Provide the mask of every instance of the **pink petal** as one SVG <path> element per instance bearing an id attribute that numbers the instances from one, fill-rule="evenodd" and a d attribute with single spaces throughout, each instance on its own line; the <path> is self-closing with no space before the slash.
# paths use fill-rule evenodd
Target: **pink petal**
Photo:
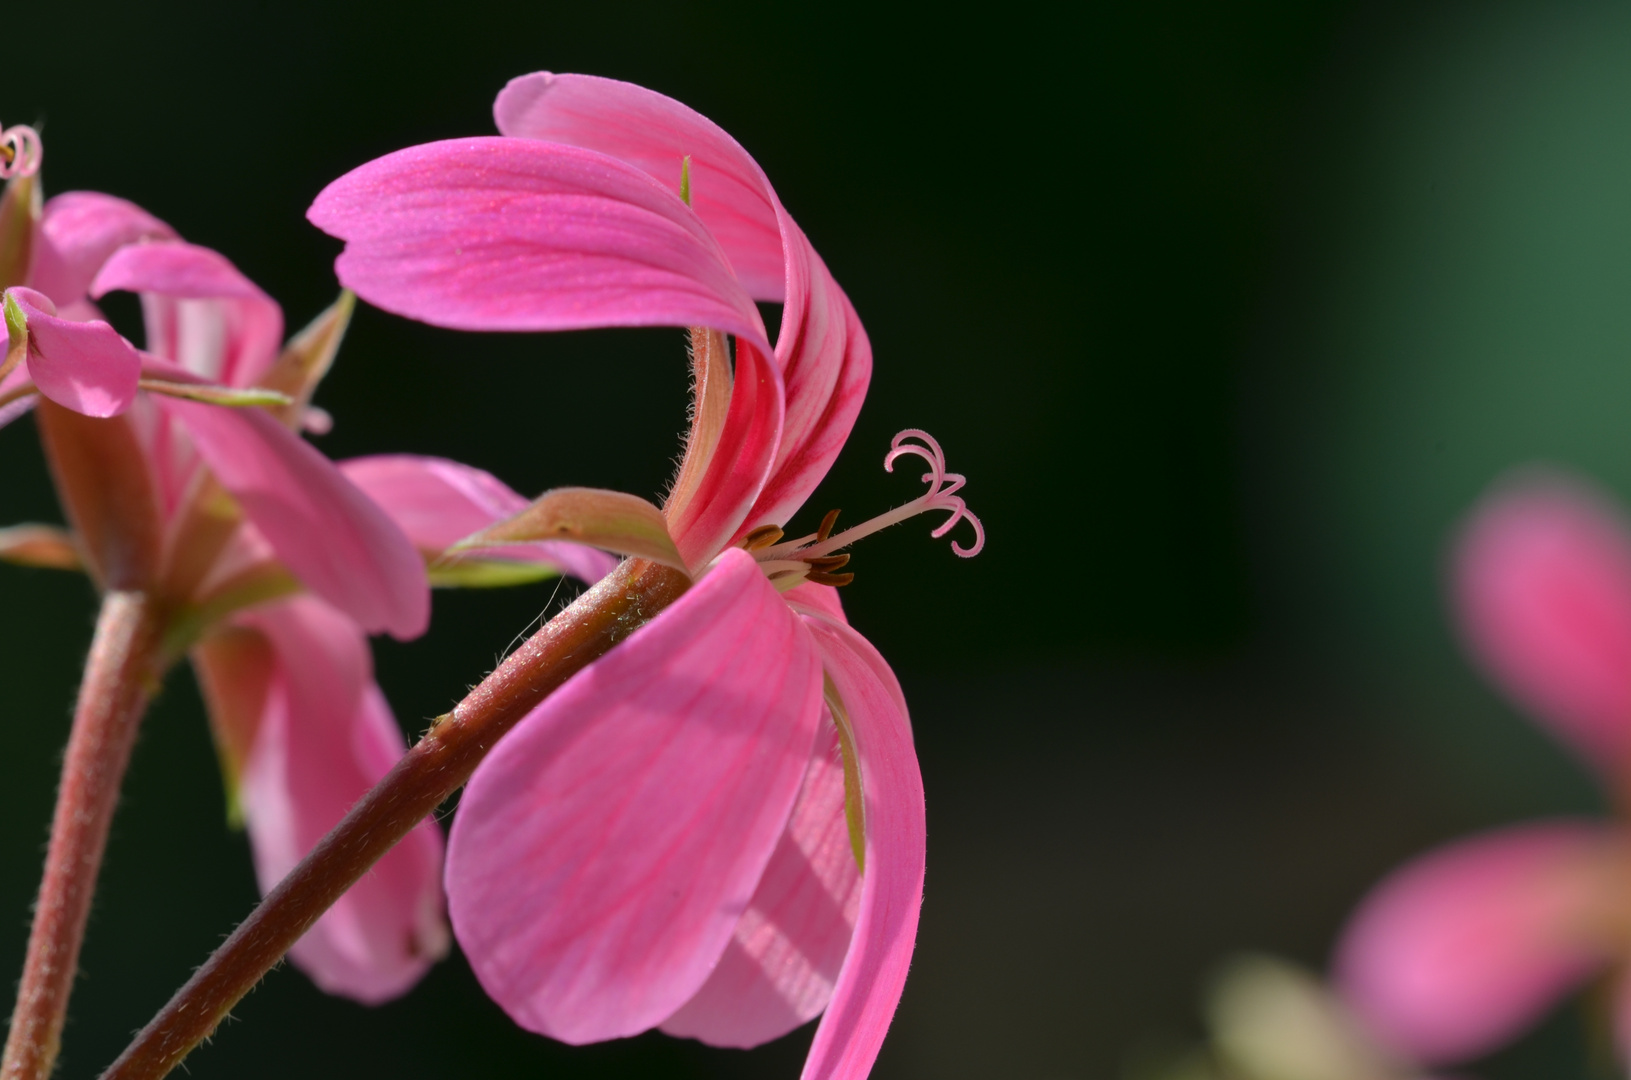
<path id="1" fill-rule="evenodd" d="M 46 201 L 29 272 L 29 284 L 62 306 L 84 299 L 95 275 L 107 258 L 122 246 L 148 239 L 175 239 L 176 233 L 166 224 L 126 200 L 95 192 L 67 192 Z"/>
<path id="2" fill-rule="evenodd" d="M 743 530 L 744 519 L 763 485 L 774 458 L 782 424 L 783 398 L 780 374 L 758 349 L 738 338 L 735 377 L 726 421 L 694 493 L 668 527 L 686 564 L 698 570 Z"/>
<path id="3" fill-rule="evenodd" d="M 274 362 L 281 348 L 283 321 L 280 307 L 221 255 L 209 249 L 177 241 L 131 245 L 114 252 L 90 284 L 91 295 L 98 299 L 110 291 L 125 290 L 142 294 L 148 351 L 173 361 L 206 380 L 232 386 L 253 386 Z"/>
<path id="4" fill-rule="evenodd" d="M 667 191 L 679 191 L 683 158 L 690 157 L 691 205 L 725 250 L 739 279 L 756 300 L 783 301 L 785 272 L 776 198 L 759 166 L 731 136 L 707 118 L 671 98 L 630 83 L 593 76 L 539 72 L 512 79 L 493 104 L 497 127 L 504 135 L 580 146 L 622 160 L 653 176 Z"/>
<path id="5" fill-rule="evenodd" d="M 529 502 L 486 471 L 446 459 L 408 455 L 378 455 L 338 463 L 343 474 L 380 506 L 422 552 L 436 556 L 458 541 L 523 510 Z M 505 558 L 546 563 L 587 582 L 596 582 L 614 567 L 618 559 L 594 548 L 572 543 L 546 542 L 504 549 Z"/>
<path id="6" fill-rule="evenodd" d="M 851 723 L 863 793 L 865 858 L 860 905 L 852 942 L 806 1061 L 802 1080 L 860 1080 L 869 1074 L 899 1002 L 915 943 L 924 880 L 926 824 L 923 786 L 903 697 L 889 665 L 864 638 L 840 622 L 818 615 L 805 615 L 804 620 L 821 651 L 826 673 L 838 690 Z"/>
<path id="7" fill-rule="evenodd" d="M 801 230 L 783 208 L 763 171 L 737 142 L 713 122 L 673 99 L 630 83 L 591 76 L 539 72 L 513 79 L 494 102 L 495 121 L 504 134 L 573 145 L 606 154 L 646 171 L 668 190 L 678 190 L 683 158 L 690 156 L 691 205 L 722 245 L 741 281 L 756 299 L 786 302 L 775 354 L 785 382 L 786 413 L 774 470 L 743 528 L 785 523 L 825 476 L 852 428 L 870 380 L 871 346 L 851 305 Z"/>
<path id="8" fill-rule="evenodd" d="M 158 408 L 184 426 L 203 459 L 288 567 L 306 586 L 355 619 L 369 632 L 384 630 L 403 640 L 422 634 L 429 619 L 429 594 L 422 560 L 410 541 L 385 513 L 351 483 L 327 459 L 260 408 L 224 408 L 175 398 L 149 395 Z"/>
<path id="9" fill-rule="evenodd" d="M 808 761 L 821 711 L 821 674 L 813 643 L 746 553 L 734 550 L 675 604 L 557 691 L 504 739 L 472 776 L 452 830 L 446 878 L 454 930 L 484 988 L 521 1026 L 574 1044 L 633 1034 L 660 1023 L 697 992 L 727 946 L 786 825 Z"/>
<path id="10" fill-rule="evenodd" d="M 1616 776 L 1631 754 L 1631 529 L 1607 499 L 1579 482 L 1533 473 L 1499 487 L 1475 510 L 1457 545 L 1454 567 L 1455 602 L 1462 636 L 1494 682 L 1574 746 Z"/>
<path id="11" fill-rule="evenodd" d="M 837 732 L 829 718 L 819 734 L 798 803 L 727 949 L 702 989 L 661 1026 L 665 1032 L 721 1046 L 750 1047 L 775 1039 L 819 1015 L 828 1003 L 849 945 L 861 898 L 861 884 L 844 811 L 844 772 Z"/>
<path id="12" fill-rule="evenodd" d="M 1606 869 L 1617 838 L 1605 828 L 1582 823 L 1549 823 L 1502 830 L 1433 851 L 1395 871 L 1362 902 L 1339 943 L 1334 966 L 1338 985 L 1378 1038 L 1410 1058 L 1433 1064 L 1464 1059 L 1492 1050 L 1537 1020 L 1557 998 L 1606 961 L 1610 944 L 1597 920 L 1620 903 Z"/>
<path id="13" fill-rule="evenodd" d="M 278 661 L 265 691 L 264 710 L 242 773 L 242 800 L 261 892 L 269 891 L 395 763 L 405 751 L 403 736 L 372 677 L 370 653 L 360 628 L 316 598 L 299 597 L 241 615 L 237 622 L 265 634 Z M 442 837 L 433 822 L 426 820 L 370 870 L 291 950 L 291 959 L 324 990 L 374 1005 L 404 993 L 446 950 L 448 942 L 438 878 L 442 860 Z"/>
<path id="14" fill-rule="evenodd" d="M 409 148 L 370 162 L 327 186 L 307 213 L 315 225 L 348 242 L 336 265 L 341 281 L 374 304 L 403 315 L 459 330 L 555 330 L 610 326 L 705 325 L 766 343 L 758 310 L 732 274 L 722 250 L 679 196 L 637 169 L 591 151 L 528 140 L 490 137 L 446 141 Z"/>
<path id="15" fill-rule="evenodd" d="M 27 320 L 28 348 L 26 364 L 29 376 L 43 395 L 73 411 L 101 419 L 124 412 L 135 398 L 141 371 L 141 358 L 138 352 L 105 322 L 75 322 L 56 317 L 54 306 L 47 297 L 31 289 L 15 288 L 5 294 L 22 309 Z"/>
<path id="16" fill-rule="evenodd" d="M 776 356 L 786 387 L 786 412 L 773 470 L 743 524 L 747 530 L 765 524 L 785 525 L 823 479 L 846 442 L 863 403 L 870 380 L 872 357 L 869 340 L 849 301 L 798 227 L 784 215 L 784 233 L 789 247 L 788 270 L 789 295 L 776 345 Z"/>
<path id="17" fill-rule="evenodd" d="M 784 599 L 794 606 L 795 610 L 804 613 L 822 614 L 847 624 L 847 620 L 837 588 L 806 582 L 784 593 Z"/>

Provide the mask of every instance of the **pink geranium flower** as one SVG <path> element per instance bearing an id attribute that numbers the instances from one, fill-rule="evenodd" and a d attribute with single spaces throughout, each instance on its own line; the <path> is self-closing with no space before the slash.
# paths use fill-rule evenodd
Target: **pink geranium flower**
<path id="1" fill-rule="evenodd" d="M 362 459 L 339 470 L 295 433 L 327 419 L 307 403 L 339 344 L 351 303 L 344 301 L 283 349 L 280 308 L 221 255 L 180 241 L 169 227 L 128 202 L 95 193 L 68 193 L 44 203 L 26 237 L 30 258 L 0 260 L 27 267 L 27 284 L 6 291 L 8 317 L 17 309 L 13 354 L 26 354 L 0 384 L 13 403 L 8 419 L 34 406 L 74 533 L 33 525 L 0 530 L 0 553 L 16 562 L 83 567 L 107 587 L 143 589 L 165 604 L 171 654 L 189 652 L 205 696 L 228 784 L 233 817 L 248 827 L 260 888 L 269 890 L 404 752 L 403 738 L 373 677 L 365 633 L 384 629 L 404 639 L 423 633 L 429 613 L 425 564 L 455 539 L 514 512 L 526 502 L 485 473 L 455 463 L 410 457 Z M 317 923 L 292 951 L 293 960 L 328 991 L 375 1003 L 405 991 L 447 946 L 439 878 L 443 844 L 437 828 L 427 821 Z M 554 571 L 561 554 L 576 572 L 597 578 L 612 562 L 598 553 L 557 545 L 450 564 L 439 572 L 512 579 Z M 141 296 L 148 351 L 138 351 L 100 320 L 92 299 L 123 288 Z M 220 406 L 264 399 L 270 408 Z"/>
<path id="2" fill-rule="evenodd" d="M 888 663 L 846 622 L 833 586 L 849 581 L 839 549 L 878 528 L 934 508 L 952 513 L 936 534 L 965 519 L 984 543 L 935 442 L 919 431 L 899 435 L 886 465 L 909 453 L 928 461 L 930 492 L 900 510 L 833 536 L 831 514 L 815 533 L 783 543 L 782 528 L 825 475 L 850 431 L 870 377 L 870 345 L 852 307 L 747 152 L 713 123 L 677 102 L 630 84 L 583 76 L 536 74 L 513 80 L 494 105 L 502 137 L 453 140 L 408 149 L 363 166 L 323 191 L 309 216 L 348 244 L 337 265 L 343 282 L 379 306 L 437 324 L 468 329 L 555 329 L 623 325 L 691 326 L 696 405 L 680 472 L 662 510 L 629 496 L 573 488 L 546 495 L 525 513 L 478 536 L 479 543 L 562 535 L 670 563 L 697 580 L 688 593 L 552 695 L 505 738 L 473 775 L 451 834 L 446 879 L 455 933 L 488 993 L 522 1026 L 575 1044 L 630 1035 L 655 1027 L 723 1046 L 755 1046 L 824 1013 L 805 1067 L 805 1077 L 862 1077 L 870 1070 L 898 1001 L 915 939 L 924 869 L 924 803 L 905 703 Z M 781 330 L 772 349 L 754 301 L 784 302 Z"/>
<path id="3" fill-rule="evenodd" d="M 1631 891 L 1631 836 L 1619 822 L 1549 821 L 1501 829 L 1430 852 L 1390 875 L 1361 905 L 1340 942 L 1335 966 L 1338 983 L 1375 1032 L 1398 1051 L 1433 1064 L 1465 1060 L 1493 1049 L 1531 1025 L 1565 993 L 1631 955 L 1625 906 Z M 1574 480 L 1528 472 L 1500 486 L 1473 512 L 1454 551 L 1453 601 L 1463 640 L 1493 682 L 1574 750 L 1598 773 L 1611 793 L 1621 793 L 1631 759 L 1631 529 L 1606 497 Z M 1613 1013 L 1622 1053 L 1631 1053 L 1631 987 L 1622 971 L 1614 975 Z"/>

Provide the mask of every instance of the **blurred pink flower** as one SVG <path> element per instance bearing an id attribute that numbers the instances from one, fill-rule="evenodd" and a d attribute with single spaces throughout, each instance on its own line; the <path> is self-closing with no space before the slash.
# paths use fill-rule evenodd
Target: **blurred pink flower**
<path id="1" fill-rule="evenodd" d="M 1428 853 L 1388 876 L 1359 907 L 1338 948 L 1335 973 L 1343 991 L 1377 1034 L 1396 1049 L 1428 1064 L 1464 1060 L 1492 1050 L 1533 1023 L 1567 991 L 1631 953 L 1631 923 L 1625 901 L 1631 894 L 1631 837 L 1618 822 L 1556 821 L 1505 828 Z M 1530 472 L 1498 486 L 1471 515 L 1453 554 L 1453 600 L 1462 638 L 1490 679 L 1583 757 L 1617 795 L 1631 765 L 1631 529 L 1604 495 L 1560 476 Z M 1631 1054 L 1631 984 L 1619 973 L 1613 1007 L 1622 1053 Z"/>
<path id="2" fill-rule="evenodd" d="M 269 890 L 403 753 L 403 738 L 372 676 L 365 632 L 385 630 L 405 639 L 423 633 L 430 611 L 424 559 L 439 557 L 450 541 L 513 513 L 526 502 L 485 473 L 452 462 L 406 457 L 364 459 L 339 470 L 296 433 L 325 419 L 307 403 L 338 347 L 350 306 L 347 299 L 283 349 L 280 307 L 218 253 L 181 242 L 169 227 L 128 202 L 95 193 L 68 193 L 45 203 L 27 237 L 29 252 L 26 281 L 5 294 L 22 315 L 26 357 L 0 384 L 14 403 L 0 423 L 39 403 L 42 433 L 74 535 L 36 525 L 0 530 L 0 555 L 35 564 L 84 567 L 107 587 L 141 588 L 167 605 L 171 653 L 189 650 L 205 695 L 235 817 L 249 829 L 260 888 Z M 328 991 L 375 1003 L 405 991 L 447 947 L 439 877 L 443 843 L 435 824 L 425 822 L 317 923 L 291 952 L 294 961 Z M 509 577 L 556 566 L 550 555 L 565 555 L 575 571 L 597 578 L 613 560 L 574 546 L 539 545 L 493 560 L 463 560 L 458 568 L 502 566 Z M 118 289 L 140 295 L 148 350 L 139 352 L 101 320 L 93 300 Z M 273 407 L 221 407 L 215 400 L 254 400 L 258 388 Z"/>
<path id="3" fill-rule="evenodd" d="M 696 406 L 680 472 L 661 512 L 629 496 L 573 490 L 553 496 L 610 522 L 636 522 L 622 551 L 661 558 L 698 579 L 678 601 L 555 692 L 496 747 L 470 780 L 451 834 L 446 878 L 454 930 L 484 987 L 520 1025 L 575 1044 L 635 1034 L 655 1026 L 721 1046 L 751 1046 L 782 1035 L 826 1010 L 803 1071 L 807 1078 L 867 1075 L 899 1000 L 915 938 L 924 872 L 924 797 L 903 695 L 886 661 L 846 623 L 833 586 L 850 580 L 836 549 L 917 512 L 948 510 L 937 536 L 966 518 L 982 546 L 979 521 L 966 512 L 937 444 L 919 431 L 898 435 L 886 465 L 909 453 L 928 461 L 930 491 L 904 508 L 834 536 L 831 515 L 816 533 L 783 543 L 781 528 L 810 495 L 846 441 L 870 379 L 870 345 L 852 308 L 751 157 L 718 126 L 670 98 L 612 79 L 538 73 L 513 80 L 494 104 L 501 137 L 454 140 L 407 149 L 363 166 L 327 187 L 310 210 L 311 220 L 348 243 L 337 264 L 342 280 L 371 303 L 443 326 L 497 331 L 668 324 L 692 329 Z M 771 348 L 755 300 L 785 303 L 777 344 Z"/>

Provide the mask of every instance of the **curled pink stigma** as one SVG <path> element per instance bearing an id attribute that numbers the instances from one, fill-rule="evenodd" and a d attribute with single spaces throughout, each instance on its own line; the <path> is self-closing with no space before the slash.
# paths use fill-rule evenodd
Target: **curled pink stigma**
<path id="1" fill-rule="evenodd" d="M 836 534 L 829 534 L 837 512 L 830 512 L 817 533 L 780 543 L 781 529 L 767 526 L 751 531 L 742 545 L 753 554 L 760 567 L 779 587 L 790 588 L 805 579 L 828 584 L 846 584 L 854 575 L 836 573 L 849 559 L 831 554 L 866 536 L 921 513 L 943 510 L 952 515 L 931 531 L 934 538 L 944 537 L 960 521 L 967 521 L 975 535 L 971 547 L 952 542 L 953 553 L 967 559 L 982 551 L 985 541 L 983 525 L 956 493 L 967 483 L 964 475 L 947 472 L 943 450 L 934 438 L 920 429 L 907 429 L 895 435 L 884 461 L 885 470 L 893 473 L 895 461 L 906 455 L 917 456 L 929 464 L 929 470 L 921 477 L 930 489 L 913 501 Z"/>
<path id="2" fill-rule="evenodd" d="M 916 455 L 929 463 L 931 471 L 922 475 L 922 481 L 932 489 L 917 501 L 923 505 L 917 512 L 943 509 L 951 512 L 951 516 L 930 533 L 933 538 L 943 537 L 961 520 L 967 520 L 976 534 L 973 546 L 966 549 L 954 541 L 951 546 L 954 553 L 963 558 L 973 557 L 983 549 L 985 539 L 982 524 L 955 493 L 965 485 L 967 479 L 961 474 L 947 473 L 944 454 L 937 440 L 921 429 L 905 429 L 892 439 L 892 448 L 883 461 L 885 470 L 892 473 L 895 461 L 904 455 Z M 908 441 L 916 439 L 923 445 Z"/>
<path id="3" fill-rule="evenodd" d="M 0 179 L 31 176 L 38 172 L 43 154 L 42 144 L 36 131 L 27 125 L 17 125 L 9 128 L 0 127 Z"/>

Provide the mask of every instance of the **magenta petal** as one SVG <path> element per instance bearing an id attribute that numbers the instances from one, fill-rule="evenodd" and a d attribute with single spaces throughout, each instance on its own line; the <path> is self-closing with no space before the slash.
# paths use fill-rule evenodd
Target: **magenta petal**
<path id="1" fill-rule="evenodd" d="M 353 622 L 315 598 L 299 597 L 241 615 L 236 622 L 262 632 L 272 644 L 275 661 L 262 715 L 241 776 L 241 798 L 261 892 L 268 892 L 406 752 L 404 738 L 372 677 L 370 653 L 362 632 Z M 439 882 L 443 838 L 428 818 L 387 854 L 322 917 L 291 950 L 291 959 L 323 990 L 373 1004 L 401 995 L 446 951 L 448 940 Z"/>
<path id="2" fill-rule="evenodd" d="M 200 455 L 293 574 L 309 588 L 373 632 L 384 630 L 403 640 L 420 635 L 429 621 L 429 592 L 421 557 L 400 529 L 320 453 L 259 408 L 229 408 L 149 394 L 154 404 L 185 427 Z"/>
<path id="3" fill-rule="evenodd" d="M 861 898 L 861 885 L 844 811 L 844 773 L 836 727 L 828 720 L 816 742 L 804 785 L 786 828 L 726 951 L 702 989 L 661 1026 L 663 1031 L 720 1046 L 751 1047 L 775 1039 L 819 1015 L 827 1005 L 849 946 Z"/>
<path id="4" fill-rule="evenodd" d="M 783 526 L 805 502 L 828 472 L 848 437 L 863 403 L 870 379 L 872 360 L 870 342 L 850 302 L 796 224 L 784 215 L 783 224 L 788 246 L 788 297 L 776 345 L 776 358 L 785 383 L 786 410 L 774 467 L 744 523 L 748 529 L 769 523 Z"/>
<path id="5" fill-rule="evenodd" d="M 504 738 L 471 778 L 452 829 L 446 879 L 454 930 L 484 988 L 519 1025 L 574 1044 L 631 1035 L 660 1023 L 697 992 L 727 946 L 785 827 L 808 762 L 821 710 L 822 679 L 814 644 L 749 556 L 734 550 L 676 603 L 558 690 Z"/>
<path id="6" fill-rule="evenodd" d="M 384 510 L 422 552 L 440 553 L 458 541 L 526 509 L 528 501 L 486 471 L 446 459 L 411 455 L 382 455 L 352 459 L 338 464 L 343 474 Z M 592 584 L 616 566 L 617 558 L 597 549 L 574 543 L 543 542 L 505 548 L 504 558 L 545 563 Z"/>
<path id="7" fill-rule="evenodd" d="M 726 421 L 702 476 L 679 518 L 669 522 L 669 529 L 686 564 L 698 571 L 739 533 L 773 463 L 781 431 L 784 402 L 780 374 L 759 350 L 738 338 L 734 382 Z"/>
<path id="8" fill-rule="evenodd" d="M 776 197 L 762 171 L 747 152 L 719 126 L 678 101 L 635 84 L 594 76 L 541 72 L 513 78 L 494 102 L 496 127 L 505 135 L 568 144 L 594 150 L 638 167 L 671 191 L 679 190 L 682 161 L 689 156 L 691 205 L 725 250 L 737 275 L 755 299 L 780 302 L 784 297 L 784 263 Z"/>
<path id="9" fill-rule="evenodd" d="M 915 942 L 924 881 L 926 825 L 923 785 L 903 696 L 889 665 L 865 639 L 844 624 L 821 615 L 806 615 L 803 620 L 820 648 L 826 672 L 838 690 L 851 723 L 863 792 L 865 859 L 860 905 L 852 942 L 806 1061 L 802 1080 L 860 1080 L 868 1075 L 900 1000 Z"/>
<path id="10" fill-rule="evenodd" d="M 106 322 L 74 322 L 57 317 L 48 298 L 31 289 L 15 288 L 5 294 L 21 308 L 27 321 L 28 344 L 26 365 L 29 376 L 44 396 L 74 411 L 93 417 L 106 417 L 124 413 L 136 396 L 141 369 L 141 355 Z"/>
<path id="11" fill-rule="evenodd" d="M 1618 774 L 1631 754 L 1631 528 L 1605 498 L 1583 485 L 1557 476 L 1531 474 L 1498 488 L 1477 508 L 1464 530 L 1455 554 L 1455 602 L 1463 637 L 1494 682 L 1604 769 Z"/>
<path id="12" fill-rule="evenodd" d="M 1334 965 L 1337 984 L 1374 1033 L 1395 1050 L 1427 1064 L 1464 1060 L 1493 1049 L 1538 1019 L 1556 999 L 1608 959 L 1598 920 L 1618 903 L 1604 869 L 1615 837 L 1605 828 L 1579 823 L 1550 823 L 1503 830 L 1433 851 L 1393 873 L 1363 901 L 1339 944 Z"/>
<path id="13" fill-rule="evenodd" d="M 142 293 L 148 351 L 173 361 L 206 380 L 237 387 L 253 385 L 274 362 L 281 348 L 283 321 L 280 307 L 238 270 L 228 259 L 213 250 L 177 241 L 126 246 L 113 253 L 90 285 L 91 296 L 98 298 L 114 290 Z"/>
<path id="14" fill-rule="evenodd" d="M 722 250 L 674 189 L 666 189 L 640 170 L 592 151 L 523 139 L 490 137 L 446 141 L 404 149 L 364 165 L 327 186 L 307 213 L 313 224 L 348 242 L 336 265 L 341 280 L 368 301 L 396 313 L 458 330 L 555 330 L 613 326 L 709 326 L 765 344 L 765 332 L 756 307 L 733 275 Z"/>
<path id="15" fill-rule="evenodd" d="M 67 192 L 46 201 L 29 272 L 29 284 L 63 306 L 83 299 L 102 264 L 121 246 L 147 239 L 173 239 L 177 235 L 169 226 L 126 200 L 95 192 Z"/>

